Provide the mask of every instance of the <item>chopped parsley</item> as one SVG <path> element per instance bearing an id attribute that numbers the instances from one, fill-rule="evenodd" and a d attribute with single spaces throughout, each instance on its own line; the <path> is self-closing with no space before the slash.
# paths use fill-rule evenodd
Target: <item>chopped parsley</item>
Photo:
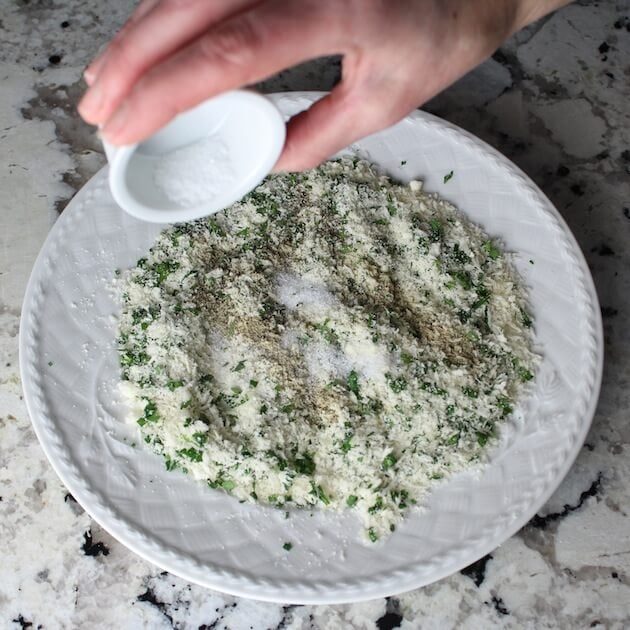
<path id="1" fill-rule="evenodd" d="M 349 374 L 346 380 L 346 383 L 349 390 L 356 395 L 357 398 L 360 398 L 360 394 L 357 371 L 352 370 Z"/>
<path id="2" fill-rule="evenodd" d="M 385 472 L 391 468 L 397 463 L 397 459 L 394 455 L 390 453 L 383 460 L 382 464 L 382 468 Z"/>
<path id="3" fill-rule="evenodd" d="M 393 392 L 399 393 L 407 389 L 407 380 L 403 377 L 399 377 L 395 378 L 388 378 L 389 385 Z"/>
<path id="4" fill-rule="evenodd" d="M 495 260 L 499 258 L 501 254 L 501 250 L 490 240 L 485 240 L 482 245 L 484 250 L 490 259 Z"/>
<path id="5" fill-rule="evenodd" d="M 201 462 L 203 458 L 202 452 L 197 449 L 193 447 L 177 450 L 177 454 L 190 460 L 193 462 Z"/>

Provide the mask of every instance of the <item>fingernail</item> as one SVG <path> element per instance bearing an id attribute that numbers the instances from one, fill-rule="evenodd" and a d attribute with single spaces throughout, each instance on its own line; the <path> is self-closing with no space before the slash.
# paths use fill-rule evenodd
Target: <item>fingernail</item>
<path id="1" fill-rule="evenodd" d="M 98 115 L 103 104 L 104 98 L 104 91 L 99 82 L 95 82 L 89 89 L 79 104 L 78 109 L 79 113 L 85 118 L 91 122 L 98 122 Z"/>
<path id="2" fill-rule="evenodd" d="M 124 102 L 108 122 L 104 126 L 101 131 L 103 137 L 110 142 L 116 143 L 116 138 L 125 127 L 128 121 L 130 110 L 128 103 Z"/>
<path id="3" fill-rule="evenodd" d="M 83 77 L 88 87 L 91 87 L 96 77 L 94 72 L 88 67 L 83 73 Z"/>

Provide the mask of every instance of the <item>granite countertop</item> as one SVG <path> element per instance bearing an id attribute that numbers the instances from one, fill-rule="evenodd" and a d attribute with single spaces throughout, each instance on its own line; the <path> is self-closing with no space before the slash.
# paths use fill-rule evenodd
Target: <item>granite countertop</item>
<path id="1" fill-rule="evenodd" d="M 65 489 L 49 465 L 31 427 L 21 395 L 17 338 L 21 303 L 30 268 L 52 223 L 76 191 L 105 163 L 94 132 L 80 121 L 74 109 L 82 90 L 81 71 L 100 46 L 109 39 L 130 11 L 132 2 L 84 3 L 73 0 L 6 2 L 0 20 L 0 359 L 0 626 L 4 628 L 396 628 L 630 628 L 630 300 L 630 67 L 630 10 L 626 2 L 578 2 L 516 35 L 484 64 L 429 104 L 427 109 L 473 132 L 507 155 L 536 181 L 564 216 L 582 247 L 594 276 L 604 316 L 606 359 L 601 397 L 592 428 L 571 472 L 544 508 L 518 534 L 472 566 L 440 582 L 399 596 L 353 605 L 323 606 L 283 606 L 225 596 L 196 586 L 162 571 L 131 553 L 94 523 Z M 288 71 L 262 84 L 265 91 L 329 89 L 338 78 L 339 60 L 325 59 Z"/>

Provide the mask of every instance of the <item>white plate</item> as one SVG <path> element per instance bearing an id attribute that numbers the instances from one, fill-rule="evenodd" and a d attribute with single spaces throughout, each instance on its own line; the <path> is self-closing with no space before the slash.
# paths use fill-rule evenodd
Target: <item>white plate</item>
<path id="1" fill-rule="evenodd" d="M 541 191 L 514 165 L 475 137 L 426 113 L 416 112 L 394 127 L 352 147 L 398 179 L 423 178 L 427 190 L 437 191 L 517 253 L 516 264 L 530 289 L 536 329 L 536 344 L 544 356 L 533 394 L 519 406 L 488 466 L 481 475 L 463 474 L 435 488 L 424 512 L 414 512 L 386 542 L 368 547 L 358 539 L 358 524 L 352 515 L 302 511 L 285 520 L 282 510 L 243 504 L 222 492 L 212 491 L 179 473 L 166 473 L 162 460 L 141 447 L 136 429 L 125 424 L 116 388 L 119 373 L 115 340 L 117 305 L 110 288 L 115 269 L 131 266 L 147 250 L 162 226 L 135 220 L 117 207 L 108 192 L 106 170 L 99 172 L 70 203 L 48 237 L 33 269 L 24 303 L 20 334 L 21 369 L 25 397 L 35 431 L 54 469 L 76 499 L 110 533 L 140 556 L 186 579 L 227 593 L 285 603 L 332 603 L 364 600 L 401 592 L 435 581 L 473 562 L 512 535 L 541 507 L 568 471 L 587 433 L 599 393 L 603 356 L 602 328 L 597 298 L 586 263 L 566 224 Z M 286 115 L 300 111 L 322 95 L 314 93 L 276 94 L 276 102 Z M 284 541 L 294 544 L 290 553 L 283 549 Z M 452 170 L 455 174 L 445 185 L 443 178 Z"/>

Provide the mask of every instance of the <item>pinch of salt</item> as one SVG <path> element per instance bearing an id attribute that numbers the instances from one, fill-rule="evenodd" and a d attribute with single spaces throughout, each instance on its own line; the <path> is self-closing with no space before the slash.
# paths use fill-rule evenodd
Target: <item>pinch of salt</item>
<path id="1" fill-rule="evenodd" d="M 159 158 L 154 171 L 154 183 L 169 200 L 179 206 L 188 207 L 199 205 L 215 197 L 234 183 L 235 173 L 227 148 L 218 136 L 208 136 L 202 140 L 165 154 Z"/>

